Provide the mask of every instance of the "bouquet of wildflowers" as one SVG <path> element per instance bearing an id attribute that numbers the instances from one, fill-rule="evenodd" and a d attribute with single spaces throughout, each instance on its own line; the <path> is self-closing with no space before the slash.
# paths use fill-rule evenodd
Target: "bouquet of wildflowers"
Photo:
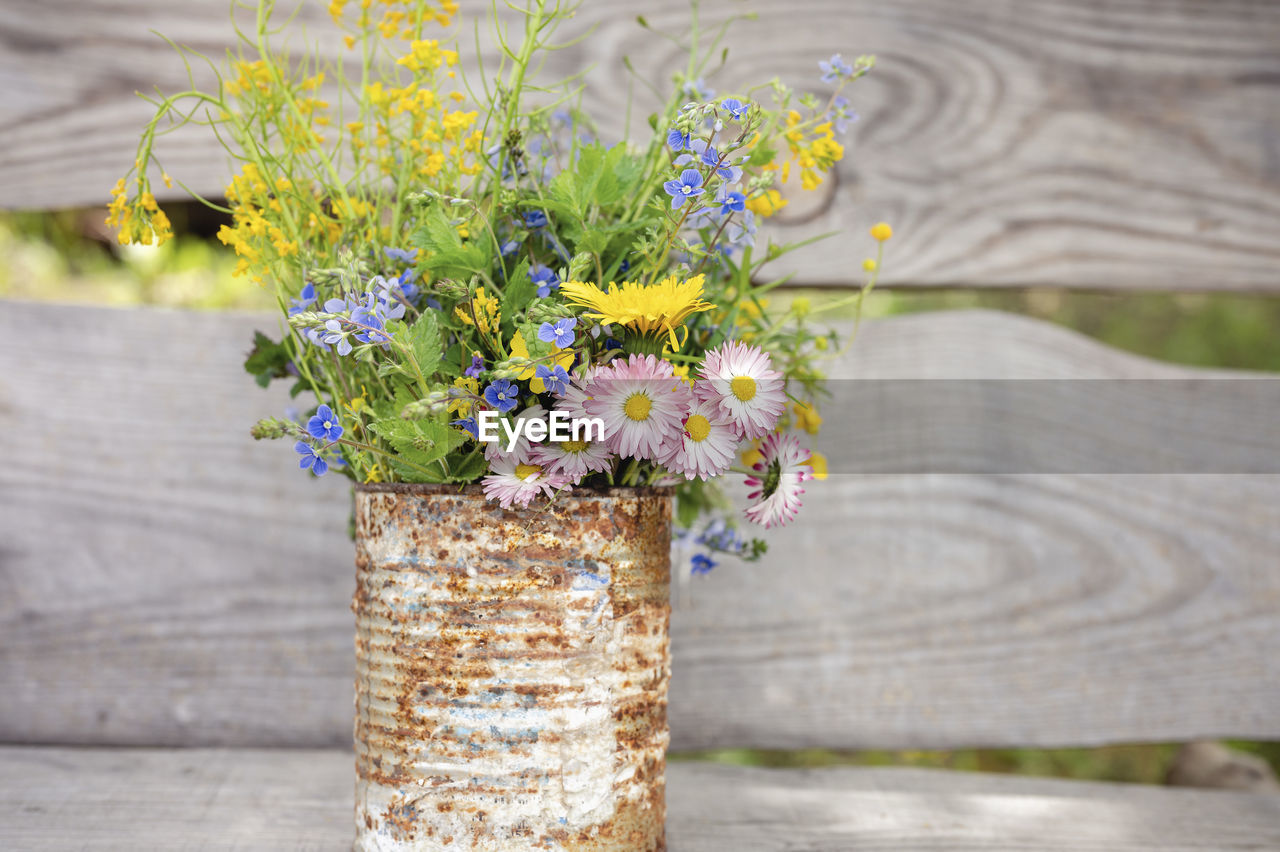
<path id="1" fill-rule="evenodd" d="M 218 72 L 216 91 L 190 90 L 158 97 L 132 170 L 117 186 L 108 212 L 122 242 L 164 241 L 171 229 L 151 190 L 153 176 L 171 184 L 152 147 L 157 135 L 175 123 L 206 123 L 226 145 L 236 166 L 222 206 L 231 219 L 218 236 L 239 256 L 238 272 L 276 291 L 283 319 L 277 335 L 258 334 L 245 366 L 263 386 L 278 378 L 315 405 L 301 419 L 263 419 L 252 430 L 256 438 L 290 438 L 301 468 L 317 476 L 336 470 L 358 482 L 481 483 L 486 495 L 508 508 L 589 486 L 675 484 L 681 523 L 728 510 L 716 480 L 730 471 L 745 475 L 750 497 L 745 518 L 768 527 L 794 518 L 807 480 L 825 475 L 825 461 L 805 450 L 795 432 L 817 432 L 820 359 L 840 345 L 833 333 L 811 328 L 812 307 L 798 299 L 783 316 L 769 313 L 765 296 L 783 281 L 758 282 L 761 267 L 792 248 L 763 240 L 757 228 L 786 203 L 780 191 L 795 173 L 803 190 L 814 189 L 844 153 L 838 137 L 853 119 L 845 87 L 872 68 L 871 57 L 820 62 L 828 96 L 798 95 L 777 80 L 718 96 L 701 82 L 725 32 L 693 30 L 673 38 L 689 46 L 688 67 L 675 75 L 645 138 L 605 144 L 577 105 L 577 76 L 548 85 L 532 79 L 556 25 L 573 10 L 535 0 L 520 15 L 524 33 L 518 43 L 499 32 L 501 64 L 466 73 L 449 39 L 457 4 L 393 0 L 329 3 L 333 23 L 343 31 L 349 55 L 332 64 L 285 53 L 271 0 L 259 0 L 252 24 L 239 19 L 241 47 Z M 751 557 L 762 550 L 718 519 L 701 536 L 710 548 Z M 882 244 L 889 226 L 877 225 L 871 233 Z M 878 253 L 862 292 L 874 285 Z"/>

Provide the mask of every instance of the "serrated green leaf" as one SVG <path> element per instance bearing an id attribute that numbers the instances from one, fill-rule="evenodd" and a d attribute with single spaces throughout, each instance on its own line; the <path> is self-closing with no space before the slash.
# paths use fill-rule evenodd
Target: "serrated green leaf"
<path id="1" fill-rule="evenodd" d="M 442 340 L 435 314 L 431 311 L 424 311 L 408 330 L 406 338 L 413 351 L 414 357 L 423 376 L 429 378 L 436 372 L 442 357 Z"/>
<path id="2" fill-rule="evenodd" d="M 263 388 L 267 387 L 272 379 L 289 377 L 288 366 L 291 359 L 288 348 L 282 343 L 277 343 L 259 331 L 255 331 L 253 346 L 244 364 L 246 371 L 255 377 L 256 383 Z"/>
<path id="3" fill-rule="evenodd" d="M 422 209 L 419 226 L 415 229 L 411 242 L 424 253 L 419 265 L 431 271 L 435 277 L 467 278 L 474 274 L 488 269 L 490 257 L 482 246 L 463 240 L 455 226 L 439 206 Z"/>
<path id="4" fill-rule="evenodd" d="M 381 417 L 370 424 L 370 429 L 394 448 L 407 461 L 423 466 L 431 465 L 461 444 L 466 436 L 461 432 L 440 421 L 424 420 L 405 420 L 397 415 L 393 417 Z"/>

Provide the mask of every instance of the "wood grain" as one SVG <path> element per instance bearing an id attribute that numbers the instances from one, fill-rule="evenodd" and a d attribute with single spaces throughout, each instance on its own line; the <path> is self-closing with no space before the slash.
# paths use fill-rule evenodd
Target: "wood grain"
<path id="1" fill-rule="evenodd" d="M 810 489 L 802 522 L 768 537 L 773 551 L 758 564 L 728 564 L 677 589 L 671 719 L 675 749 L 722 746 L 891 748 L 967 745 L 1052 745 L 1280 734 L 1280 475 L 1125 476 L 936 474 L 837 476 Z M 352 698 L 352 548 L 345 535 L 350 496 L 337 476 L 311 482 L 297 471 L 290 448 L 248 440 L 251 421 L 283 410 L 284 393 L 258 391 L 237 366 L 254 326 L 272 327 L 265 317 L 0 303 L 0 427 L 10 445 L 0 479 L 0 743 L 308 746 L 349 742 Z M 1118 353 L 1044 323 L 992 313 L 945 313 L 871 323 L 834 372 L 863 377 L 1150 378 L 1203 375 Z M 992 463 L 1007 444 L 998 410 L 987 417 Z M 840 435 L 841 414 L 828 410 L 827 432 Z"/>
<path id="2" fill-rule="evenodd" d="M 1110 852 L 1259 849 L 1280 846 L 1280 798 L 1274 796 L 906 769 L 763 770 L 696 763 L 674 763 L 668 767 L 668 843 L 673 852 L 834 852 L 838 850 L 1106 850 Z M 246 850 L 334 850 L 350 848 L 353 768 L 350 754 L 335 750 L 174 750 L 22 748 L 0 748 L 0 847 L 17 852 L 160 849 Z"/>
<path id="3" fill-rule="evenodd" d="M 773 76 L 821 94 L 815 61 L 834 52 L 878 54 L 881 66 L 852 93 L 861 115 L 830 206 L 806 222 L 778 223 L 779 240 L 837 230 L 824 249 L 795 254 L 783 268 L 809 284 L 848 284 L 869 249 L 866 226 L 885 218 L 898 229 L 886 267 L 886 286 L 1044 286 L 1269 291 L 1280 286 L 1280 72 L 1280 6 L 1267 0 L 970 0 L 802 1 L 757 5 L 759 20 L 735 28 L 727 66 L 709 81 L 722 91 Z M 0 206 L 41 208 L 103 203 L 114 180 L 133 160 L 137 133 L 150 112 L 133 91 L 185 86 L 184 66 L 151 29 L 217 57 L 232 40 L 225 1 L 194 0 L 175 6 L 152 0 L 9 0 L 0 17 Z M 565 29 L 570 37 L 597 28 L 581 45 L 553 56 L 547 75 L 594 66 L 583 101 L 608 138 L 619 138 L 627 79 L 621 56 L 660 84 L 667 79 L 677 49 L 634 23 L 637 6 L 617 0 L 592 0 Z M 194 129 L 173 134 L 159 149 L 171 173 L 202 192 L 217 194 L 226 182 L 226 161 L 212 139 Z M 658 0 L 642 7 L 652 26 L 678 31 L 688 16 L 684 0 Z M 320 3 L 306 3 L 301 14 L 327 57 L 341 52 Z M 633 124 L 638 131 L 654 103 L 639 86 Z M 706 4 L 708 21 L 744 7 L 719 0 Z"/>

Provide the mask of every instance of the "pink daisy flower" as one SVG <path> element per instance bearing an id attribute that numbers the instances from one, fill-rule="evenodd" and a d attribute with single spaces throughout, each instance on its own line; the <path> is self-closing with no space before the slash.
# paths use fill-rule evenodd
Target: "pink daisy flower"
<path id="1" fill-rule="evenodd" d="M 589 397 L 588 387 L 598 369 L 590 366 L 583 366 L 573 373 L 567 389 L 557 402 L 554 408 L 567 412 L 571 418 L 584 419 L 590 416 L 586 410 L 585 404 Z"/>
<path id="2" fill-rule="evenodd" d="M 605 439 L 609 448 L 621 456 L 655 460 L 662 456 L 664 443 L 680 432 L 693 400 L 689 387 L 674 374 L 671 364 L 652 355 L 631 354 L 625 361 L 618 359 L 599 369 L 586 389 L 590 397 L 584 404 L 588 415 L 603 419 Z"/>
<path id="3" fill-rule="evenodd" d="M 496 431 L 498 440 L 484 443 L 484 454 L 491 467 L 498 459 L 509 459 L 517 463 L 524 463 L 532 460 L 531 444 L 523 427 L 514 447 L 508 452 L 508 435 L 502 425 L 498 424 Z M 520 421 L 531 419 L 547 420 L 547 412 L 540 404 L 535 403 L 516 415 L 514 419 Z M 514 430 L 516 424 L 511 424 Z"/>
<path id="4" fill-rule="evenodd" d="M 784 380 L 782 374 L 774 370 L 769 355 L 759 348 L 735 341 L 727 341 L 719 347 L 706 353 L 700 380 L 695 383 L 695 393 L 699 399 L 714 403 L 737 424 L 746 439 L 760 438 L 772 432 L 785 409 Z"/>
<path id="5" fill-rule="evenodd" d="M 744 511 L 748 519 L 769 528 L 775 525 L 783 525 L 792 521 L 802 504 L 801 497 L 805 489 L 800 485 L 815 475 L 809 464 L 810 452 L 801 447 L 796 436 L 774 433 L 767 436 L 760 445 L 761 460 L 752 466 L 758 475 L 747 477 L 745 481 L 751 491 L 747 497 L 756 502 Z"/>
<path id="6" fill-rule="evenodd" d="M 562 476 L 576 483 L 591 472 L 605 472 L 611 467 L 613 454 L 604 443 L 597 441 L 570 441 L 560 442 L 549 441 L 535 444 L 532 449 L 533 462 L 543 466 L 549 474 Z"/>
<path id="7" fill-rule="evenodd" d="M 497 501 L 504 510 L 513 506 L 527 507 L 532 500 L 540 494 L 550 497 L 558 490 L 569 487 L 567 478 L 548 473 L 540 464 L 518 463 L 512 457 L 496 459 L 490 463 L 490 474 L 483 478 L 482 485 L 486 498 Z"/>
<path id="8" fill-rule="evenodd" d="M 682 474 L 688 479 L 699 477 L 705 480 L 723 474 L 733 463 L 739 441 L 738 426 L 712 402 L 695 401 L 684 423 L 683 431 L 669 440 L 666 453 L 661 463 L 671 471 Z"/>

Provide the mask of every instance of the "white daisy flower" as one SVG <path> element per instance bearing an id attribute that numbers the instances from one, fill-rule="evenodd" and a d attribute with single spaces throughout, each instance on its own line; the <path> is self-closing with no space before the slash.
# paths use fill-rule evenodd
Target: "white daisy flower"
<path id="1" fill-rule="evenodd" d="M 682 430 L 684 417 L 688 414 L 693 398 L 687 384 L 675 376 L 671 363 L 651 355 L 632 354 L 625 361 L 620 358 L 597 370 L 587 390 L 591 398 L 584 403 L 588 416 L 601 418 L 604 424 L 605 441 L 609 448 L 620 456 L 656 460 L 662 455 L 664 443 Z"/>
<path id="2" fill-rule="evenodd" d="M 482 485 L 486 498 L 497 501 L 504 510 L 513 506 L 527 507 L 532 500 L 540 494 L 550 497 L 561 489 L 570 487 L 566 477 L 550 474 L 539 464 L 517 463 L 513 457 L 495 459 L 490 464 L 490 474 L 483 478 Z"/>
<path id="3" fill-rule="evenodd" d="M 777 525 L 783 525 L 793 520 L 802 503 L 801 496 L 805 490 L 800 484 L 813 477 L 809 451 L 801 447 L 796 436 L 772 433 L 763 440 L 758 451 L 762 458 L 753 465 L 756 475 L 747 477 L 745 481 L 750 490 L 748 498 L 756 502 L 744 511 L 748 519 L 767 528 Z"/>
<path id="4" fill-rule="evenodd" d="M 496 428 L 497 440 L 484 443 L 484 454 L 491 467 L 498 459 L 509 459 L 519 464 L 532 461 L 531 443 L 527 436 L 526 427 L 522 426 L 514 447 L 508 452 L 508 435 L 503 425 L 499 423 Z M 535 403 L 516 415 L 514 419 L 520 421 L 535 419 L 547 420 L 547 412 L 540 404 Z M 517 424 L 512 423 L 510 428 L 515 429 Z"/>
<path id="5" fill-rule="evenodd" d="M 543 466 L 549 474 L 564 476 L 575 484 L 591 472 L 605 472 L 611 467 L 613 455 L 605 443 L 597 441 L 577 441 L 572 440 L 563 442 L 549 441 L 534 445 L 532 451 L 533 461 Z"/>
<path id="6" fill-rule="evenodd" d="M 727 341 L 719 347 L 706 353 L 701 376 L 695 384 L 695 393 L 699 399 L 714 403 L 737 424 L 744 438 L 757 439 L 772 432 L 785 409 L 784 377 L 773 369 L 769 355 L 757 347 L 734 341 Z"/>
<path id="7" fill-rule="evenodd" d="M 705 480 L 723 474 L 733 463 L 739 441 L 738 427 L 714 402 L 696 400 L 684 422 L 683 430 L 669 441 L 666 454 L 661 463 L 671 471 L 682 474 L 688 479 L 699 477 Z"/>

